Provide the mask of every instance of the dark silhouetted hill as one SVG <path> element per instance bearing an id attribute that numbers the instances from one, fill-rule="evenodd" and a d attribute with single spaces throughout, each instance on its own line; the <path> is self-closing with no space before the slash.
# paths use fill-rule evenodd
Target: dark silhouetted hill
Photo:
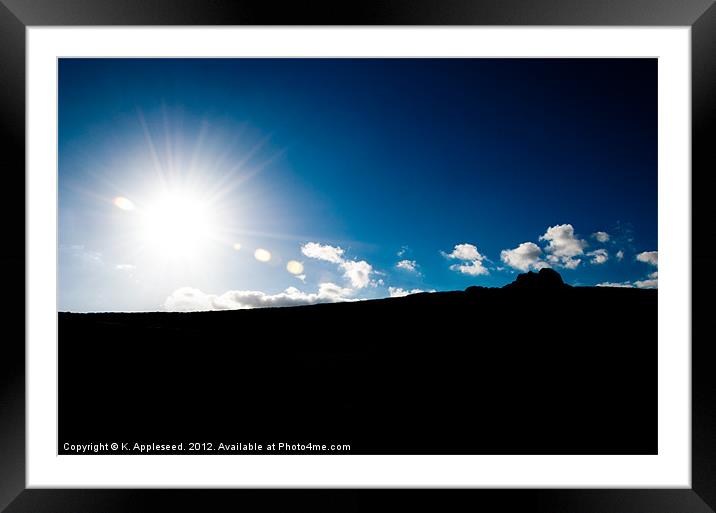
<path id="1" fill-rule="evenodd" d="M 314 442 L 351 444 L 352 454 L 569 454 L 654 454 L 657 448 L 657 290 L 569 287 L 551 268 L 518 276 L 515 282 L 500 289 L 470 287 L 465 291 L 418 294 L 400 298 L 286 308 L 188 313 L 59 313 L 59 442 L 113 441 L 178 442 Z"/>
<path id="2" fill-rule="evenodd" d="M 560 274 L 550 268 L 543 268 L 536 273 L 532 271 L 518 275 L 515 281 L 502 287 L 507 290 L 548 290 L 552 291 L 572 287 L 564 283 Z"/>

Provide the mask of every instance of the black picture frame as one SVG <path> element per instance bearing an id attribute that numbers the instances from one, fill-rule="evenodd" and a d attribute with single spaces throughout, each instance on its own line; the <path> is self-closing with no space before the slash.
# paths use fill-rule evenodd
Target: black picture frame
<path id="1" fill-rule="evenodd" d="M 33 512 L 198 511 L 281 508 L 342 511 L 370 510 L 397 501 L 403 511 L 418 505 L 444 511 L 465 500 L 482 509 L 557 512 L 643 512 L 694 513 L 716 511 L 716 377 L 708 357 L 716 317 L 710 313 L 707 292 L 716 286 L 714 238 L 709 205 L 708 175 L 716 166 L 716 157 L 711 140 L 716 122 L 716 6 L 713 0 L 623 0 L 611 3 L 603 0 L 471 1 L 384 0 L 343 3 L 295 2 L 284 5 L 265 0 L 0 0 L 0 113 L 3 183 L 7 199 L 1 203 L 5 246 L 0 256 L 7 293 L 3 295 L 4 333 L 0 347 L 0 509 L 9 512 Z M 692 273 L 699 278 L 692 281 L 692 489 L 614 489 L 610 490 L 550 489 L 454 490 L 215 490 L 25 489 L 25 310 L 24 299 L 25 228 L 18 218 L 24 210 L 25 164 L 25 30 L 27 26 L 118 25 L 564 25 L 691 26 L 692 117 Z"/>

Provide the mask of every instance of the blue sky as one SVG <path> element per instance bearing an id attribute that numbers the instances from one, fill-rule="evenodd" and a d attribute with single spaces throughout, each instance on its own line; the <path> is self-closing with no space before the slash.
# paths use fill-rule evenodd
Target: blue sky
<path id="1" fill-rule="evenodd" d="M 412 290 L 455 290 L 472 285 L 503 286 L 522 271 L 552 266 L 572 285 L 657 286 L 657 63 L 646 59 L 63 59 L 59 63 L 59 309 L 76 311 L 212 309 L 302 304 L 399 295 Z"/>

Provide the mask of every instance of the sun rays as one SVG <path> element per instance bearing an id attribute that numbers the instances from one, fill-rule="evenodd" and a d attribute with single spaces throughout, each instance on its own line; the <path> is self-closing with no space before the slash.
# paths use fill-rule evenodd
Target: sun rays
<path id="1" fill-rule="evenodd" d="M 251 195 L 249 182 L 263 171 L 281 152 L 270 147 L 270 136 L 253 133 L 244 125 L 219 125 L 203 119 L 188 123 L 178 108 L 173 116 L 165 106 L 159 115 L 146 115 L 141 110 L 137 111 L 138 141 L 134 149 L 115 156 L 118 162 L 111 165 L 119 169 L 122 161 L 124 169 L 112 175 L 121 179 L 111 183 L 98 184 L 116 192 L 110 200 L 115 212 L 103 211 L 99 215 L 110 215 L 114 221 L 114 243 L 134 260 L 161 273 L 172 271 L 212 272 L 207 263 L 212 255 L 227 249 L 239 252 L 257 238 L 245 235 L 256 229 L 254 212 L 259 211 L 261 198 Z M 273 253 L 268 249 L 255 247 L 255 258 L 260 262 L 270 262 Z"/>

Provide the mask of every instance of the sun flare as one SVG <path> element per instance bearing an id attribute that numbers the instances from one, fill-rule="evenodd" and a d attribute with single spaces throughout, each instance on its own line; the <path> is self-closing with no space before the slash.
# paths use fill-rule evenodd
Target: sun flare
<path id="1" fill-rule="evenodd" d="M 302 263 L 295 260 L 291 260 L 287 263 L 286 267 L 289 273 L 296 275 L 299 275 L 303 273 L 304 269 L 304 267 Z"/>
<path id="2" fill-rule="evenodd" d="M 127 198 L 119 196 L 113 199 L 113 204 L 122 210 L 128 211 L 132 211 L 135 207 L 132 201 Z"/>
<path id="3" fill-rule="evenodd" d="M 260 262 L 267 262 L 271 260 L 271 254 L 268 250 L 261 248 L 257 248 L 254 253 L 254 257 Z"/>
<path id="4" fill-rule="evenodd" d="M 186 259 L 198 255 L 206 246 L 216 228 L 210 206 L 199 197 L 186 191 L 164 192 L 141 210 L 141 231 L 144 244 L 153 253 L 166 259 Z"/>

